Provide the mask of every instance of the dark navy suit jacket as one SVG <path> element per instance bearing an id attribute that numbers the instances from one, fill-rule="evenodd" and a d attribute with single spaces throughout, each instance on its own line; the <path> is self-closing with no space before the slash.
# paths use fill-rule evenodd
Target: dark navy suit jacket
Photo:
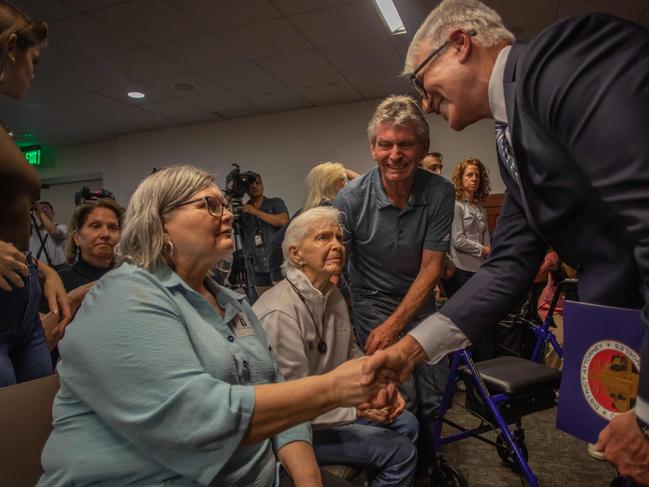
<path id="1" fill-rule="evenodd" d="M 579 293 L 581 301 L 607 305 L 641 308 L 648 299 L 649 269 L 649 32 L 634 24 L 606 15 L 591 15 L 561 21 L 548 28 L 530 43 L 513 44 L 506 65 L 504 82 L 505 98 L 513 151 L 519 168 L 521 188 L 511 177 L 500 161 L 500 168 L 507 190 L 501 214 L 494 233 L 492 254 L 480 270 L 441 310 L 475 343 L 484 330 L 502 318 L 528 289 L 548 247 L 554 248 L 561 258 L 579 271 Z M 645 401 L 649 399 L 649 366 L 642 368 L 639 394 Z M 642 356 L 643 364 L 649 364 L 649 340 L 645 340 Z M 642 313 L 645 324 L 649 323 L 646 305 Z"/>

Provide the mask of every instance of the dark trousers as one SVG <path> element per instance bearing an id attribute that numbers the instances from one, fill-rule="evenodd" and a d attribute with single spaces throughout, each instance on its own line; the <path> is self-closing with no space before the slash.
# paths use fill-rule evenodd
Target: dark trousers
<path id="1" fill-rule="evenodd" d="M 352 487 L 355 485 L 343 479 L 323 470 L 320 471 L 322 478 L 324 487 Z M 290 476 L 284 472 L 282 473 L 280 482 L 279 487 L 295 487 L 294 483 Z"/>
<path id="2" fill-rule="evenodd" d="M 53 374 L 52 362 L 45 339 L 38 312 L 41 289 L 35 263 L 29 259 L 29 275 L 23 279 L 24 288 L 14 288 L 8 292 L 0 289 L 0 387 L 11 385 Z"/>

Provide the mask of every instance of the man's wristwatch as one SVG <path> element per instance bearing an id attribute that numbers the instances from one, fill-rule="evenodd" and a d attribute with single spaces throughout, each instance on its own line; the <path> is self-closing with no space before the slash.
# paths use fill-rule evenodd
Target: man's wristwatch
<path id="1" fill-rule="evenodd" d="M 647 440 L 649 440 L 649 424 L 646 423 L 642 420 L 636 415 L 636 419 L 639 427 L 642 432 Z"/>

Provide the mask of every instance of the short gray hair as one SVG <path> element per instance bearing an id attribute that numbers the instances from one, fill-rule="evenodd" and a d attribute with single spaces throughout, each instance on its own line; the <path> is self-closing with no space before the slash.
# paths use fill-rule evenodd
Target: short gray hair
<path id="1" fill-rule="evenodd" d="M 161 265 L 169 263 L 165 250 L 164 214 L 189 199 L 197 193 L 211 186 L 216 186 L 214 176 L 200 169 L 190 165 L 176 165 L 157 171 L 141 181 L 131 198 L 124 217 L 120 241 L 115 251 L 119 263 L 127 261 L 149 270 Z"/>
<path id="2" fill-rule="evenodd" d="M 412 97 L 403 95 L 391 95 L 382 101 L 376 109 L 368 125 L 367 131 L 369 140 L 372 145 L 376 142 L 376 130 L 380 125 L 385 124 L 397 127 L 404 127 L 411 124 L 415 127 L 418 139 L 421 144 L 427 147 L 429 143 L 429 126 L 418 105 Z"/>
<path id="3" fill-rule="evenodd" d="M 314 231 L 316 224 L 321 223 L 328 223 L 334 225 L 339 225 L 340 212 L 336 208 L 329 206 L 322 206 L 309 209 L 296 217 L 290 222 L 287 228 L 282 246 L 284 261 L 283 267 L 286 271 L 289 267 L 298 268 L 290 258 L 289 251 L 289 247 L 298 247 L 310 233 Z"/>
<path id="4" fill-rule="evenodd" d="M 460 28 L 468 32 L 476 31 L 475 42 L 485 47 L 490 47 L 503 42 L 511 43 L 515 42 L 515 37 L 505 26 L 499 14 L 494 10 L 477 0 L 444 0 L 435 8 L 431 12 L 418 29 L 411 42 L 406 58 L 403 74 L 408 74 L 416 69 L 415 58 L 419 58 L 421 49 L 431 50 L 439 47 L 447 40 L 450 33 L 456 28 Z"/>

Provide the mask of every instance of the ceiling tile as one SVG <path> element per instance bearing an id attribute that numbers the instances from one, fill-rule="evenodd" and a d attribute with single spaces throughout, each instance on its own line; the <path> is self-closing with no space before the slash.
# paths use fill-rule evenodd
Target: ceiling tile
<path id="1" fill-rule="evenodd" d="M 61 67 L 68 66 L 85 62 L 84 58 L 76 54 L 70 53 L 59 47 L 50 45 L 41 51 L 41 55 L 39 63 L 35 71 L 37 78 L 40 73 Z"/>
<path id="2" fill-rule="evenodd" d="M 274 5 L 283 13 L 287 15 L 315 10 L 319 10 L 327 7 L 361 1 L 359 0 L 273 0 Z"/>
<path id="3" fill-rule="evenodd" d="M 312 48 L 312 46 L 297 29 L 285 19 L 281 18 L 219 32 L 219 37 L 251 59 L 261 59 Z"/>
<path id="4" fill-rule="evenodd" d="M 402 84 L 407 87 L 409 86 L 409 82 L 400 76 L 400 72 L 397 70 L 389 70 L 378 67 L 368 68 L 359 70 L 347 71 L 343 72 L 344 77 L 357 89 L 362 90 L 369 88 L 390 85 L 398 85 Z"/>
<path id="5" fill-rule="evenodd" d="M 210 122 L 218 121 L 224 118 L 214 113 L 210 113 L 202 112 L 204 113 L 187 116 L 175 117 L 170 118 L 171 126 L 178 126 L 190 124 L 194 124 Z"/>
<path id="6" fill-rule="evenodd" d="M 128 104 L 113 100 L 100 94 L 90 93 L 81 95 L 70 98 L 60 98 L 56 100 L 47 101 L 40 104 L 40 109 L 46 112 L 53 113 L 61 113 L 70 107 L 74 108 L 78 113 L 93 114 L 99 113 L 116 112 L 130 109 Z"/>
<path id="7" fill-rule="evenodd" d="M 321 54 L 314 50 L 307 50 L 257 61 L 260 66 L 280 80 L 286 80 L 334 73 L 336 70 Z"/>
<path id="8" fill-rule="evenodd" d="M 263 113 L 264 110 L 255 106 L 233 94 L 224 92 L 206 95 L 187 98 L 185 101 L 213 113 L 216 113 L 223 117 L 227 118 L 252 115 L 254 114 Z"/>
<path id="9" fill-rule="evenodd" d="M 313 94 L 328 93 L 354 92 L 356 91 L 342 75 L 336 73 L 328 75 L 304 78 L 295 80 L 288 81 L 286 84 L 296 92 L 302 95 L 306 98 Z"/>
<path id="10" fill-rule="evenodd" d="M 361 93 L 367 98 L 382 98 L 386 97 L 390 95 L 409 94 L 410 92 L 408 83 L 394 83 L 389 85 L 369 87 L 361 90 Z"/>
<path id="11" fill-rule="evenodd" d="M 77 10 L 59 0 L 50 0 L 46 1 L 38 0 L 14 0 L 13 3 L 33 19 L 47 22 L 48 24 L 55 20 L 61 19 L 75 15 L 79 13 Z"/>
<path id="12" fill-rule="evenodd" d="M 354 88 L 339 74 L 328 75 L 313 77 L 289 81 L 286 84 L 306 99 L 315 104 L 339 103 L 363 99 L 363 96 Z"/>
<path id="13" fill-rule="evenodd" d="M 329 93 L 315 93 L 305 98 L 314 105 L 321 106 L 347 103 L 351 102 L 363 100 L 364 98 L 357 90 L 347 92 Z"/>
<path id="14" fill-rule="evenodd" d="M 559 3 L 559 0 L 527 0 L 523 1 L 519 0 L 484 0 L 486 4 L 498 12 L 503 17 L 508 14 L 513 14 L 529 12 L 533 12 L 538 10 L 551 9 L 556 9 Z"/>
<path id="15" fill-rule="evenodd" d="M 282 16 L 273 5 L 267 0 L 170 0 L 173 5 L 202 25 L 213 31 L 217 31 L 277 18 Z"/>
<path id="16" fill-rule="evenodd" d="M 391 70 L 399 70 L 402 63 L 394 48 L 387 37 L 381 37 L 372 39 L 360 41 L 322 48 L 323 53 L 339 70 L 344 71 L 381 66 Z"/>
<path id="17" fill-rule="evenodd" d="M 149 46 L 185 37 L 189 37 L 204 33 L 205 29 L 193 20 L 167 3 L 159 0 L 136 0 L 120 4 L 91 12 L 90 15 L 101 22 L 116 30 Z"/>
<path id="18" fill-rule="evenodd" d="M 239 63 L 243 62 L 248 60 L 244 56 L 218 38 L 215 34 L 209 34 L 158 45 L 152 49 L 163 56 L 167 57 L 192 70 L 196 70 Z"/>
<path id="19" fill-rule="evenodd" d="M 305 35 L 310 42 L 319 47 L 348 43 L 354 41 L 379 37 L 383 35 L 387 36 L 388 32 L 376 9 L 371 2 L 352 3 L 302 14 L 293 15 L 289 17 L 290 21 Z"/>
<path id="20" fill-rule="evenodd" d="M 390 36 L 390 41 L 396 52 L 399 57 L 401 63 L 403 64 L 407 55 L 407 52 L 412 39 L 408 36 L 404 35 L 400 35 L 396 36 Z"/>
<path id="21" fill-rule="evenodd" d="M 311 106 L 312 104 L 284 84 L 276 83 L 259 87 L 250 88 L 235 90 L 234 94 L 253 104 L 270 111 L 286 110 Z"/>
<path id="22" fill-rule="evenodd" d="M 184 117 L 201 115 L 205 116 L 205 111 L 200 109 L 194 105 L 189 104 L 179 100 L 174 100 L 162 102 L 142 105 L 142 108 L 166 117 Z"/>
<path id="23" fill-rule="evenodd" d="M 246 88 L 263 85 L 276 82 L 276 79 L 257 65 L 252 63 L 243 63 L 234 65 L 199 71 L 200 75 L 216 83 L 223 88 L 228 89 Z"/>
<path id="24" fill-rule="evenodd" d="M 606 13 L 637 22 L 645 12 L 649 4 L 646 0 L 598 0 L 581 3 L 566 5 L 560 5 L 557 15 L 557 19 L 597 12 L 598 13 Z"/>
<path id="25" fill-rule="evenodd" d="M 184 98 L 216 92 L 222 90 L 216 84 L 195 73 L 186 73 L 181 75 L 160 78 L 155 80 L 148 81 L 146 84 L 151 87 L 167 94 L 175 98 Z"/>
<path id="26" fill-rule="evenodd" d="M 138 49 L 108 57 L 104 57 L 97 60 L 97 64 L 101 65 L 105 70 L 113 72 L 127 78 L 138 81 L 145 81 L 154 79 L 169 75 L 180 74 L 187 71 L 185 68 L 170 60 L 163 57 L 150 49 Z"/>
<path id="27" fill-rule="evenodd" d="M 640 24 L 648 28 L 649 28 L 649 10 L 648 8 L 645 12 L 645 13 L 641 19 L 639 21 Z"/>
<path id="28" fill-rule="evenodd" d="M 123 36 L 92 18 L 84 15 L 80 15 L 53 22 L 49 26 L 48 41 L 51 46 L 61 47 L 67 51 L 77 54 L 86 58 L 95 58 L 129 50 L 139 46 L 136 42 Z"/>
<path id="29" fill-rule="evenodd" d="M 66 3 L 81 11 L 86 12 L 103 8 L 113 5 L 124 3 L 129 0 L 65 0 Z"/>
<path id="30" fill-rule="evenodd" d="M 507 27 L 510 28 L 517 38 L 524 40 L 530 40 L 553 22 L 554 16 L 556 11 L 553 9 L 547 9 L 530 12 L 523 12 L 503 15 L 503 19 Z"/>

